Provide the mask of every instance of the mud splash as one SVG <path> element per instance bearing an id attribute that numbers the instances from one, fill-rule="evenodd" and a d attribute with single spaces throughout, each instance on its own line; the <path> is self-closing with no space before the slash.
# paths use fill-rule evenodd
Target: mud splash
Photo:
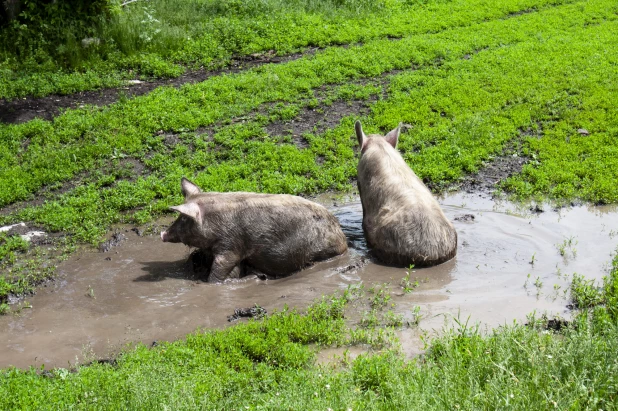
<path id="1" fill-rule="evenodd" d="M 436 267 L 413 270 L 410 280 L 419 284 L 411 293 L 404 293 L 399 284 L 406 273 L 403 269 L 383 266 L 369 260 L 361 228 L 362 210 L 358 200 L 344 201 L 321 197 L 339 218 L 352 248 L 346 255 L 322 263 L 284 279 L 263 281 L 252 277 L 240 281 L 221 284 L 208 284 L 195 280 L 188 257 L 191 250 L 182 245 L 162 243 L 157 236 L 141 237 L 129 230 L 123 233 L 128 239 L 107 253 L 85 250 L 59 266 L 60 277 L 27 301 L 33 306 L 17 315 L 0 317 L 0 366 L 61 366 L 112 356 L 128 343 L 178 339 L 199 327 L 224 327 L 229 324 L 227 319 L 237 308 L 258 305 L 270 312 L 288 305 L 303 308 L 316 298 L 361 282 L 367 286 L 389 282 L 397 310 L 410 320 L 415 306 L 420 306 L 421 327 L 400 331 L 404 351 L 411 356 L 422 351 L 419 335 L 439 331 L 445 322 L 455 317 L 491 327 L 524 319 L 531 312 L 567 315 L 565 291 L 574 272 L 598 279 L 607 273 L 611 253 L 618 243 L 618 214 L 615 207 L 576 207 L 557 211 L 533 212 L 473 195 L 455 194 L 441 200 L 445 213 L 454 223 L 459 235 L 458 255 L 455 259 Z"/>

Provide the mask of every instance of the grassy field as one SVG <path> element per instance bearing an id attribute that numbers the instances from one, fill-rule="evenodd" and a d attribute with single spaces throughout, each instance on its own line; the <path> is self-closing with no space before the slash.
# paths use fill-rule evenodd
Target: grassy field
<path id="1" fill-rule="evenodd" d="M 175 77 L 190 70 L 223 68 L 244 56 L 301 53 L 296 59 L 213 76 L 200 83 L 158 88 L 142 97 L 121 98 L 114 104 L 68 109 L 51 121 L 37 119 L 21 124 L 0 124 L 0 226 L 23 221 L 52 234 L 51 244 L 33 245 L 12 234 L 0 233 L 0 313 L 9 312 L 8 295 L 32 292 L 41 281 L 53 277 L 56 263 L 81 245 L 97 245 L 116 222 L 147 226 L 180 200 L 179 179 L 187 175 L 205 190 L 228 191 L 240 190 L 311 195 L 330 190 L 353 191 L 357 153 L 352 123 L 361 118 L 366 132 L 383 132 L 404 123 L 399 148 L 407 162 L 435 192 L 458 189 L 466 177 L 506 154 L 526 158 L 526 166 L 495 188 L 519 201 L 551 201 L 559 206 L 573 202 L 618 203 L 618 3 L 608 0 L 504 0 L 433 0 L 257 1 L 183 0 L 175 3 L 156 0 L 131 3 L 99 30 L 100 45 L 84 49 L 75 37 L 55 49 L 42 43 L 20 50 L 0 34 L 0 98 L 10 99 L 68 93 L 121 85 L 125 79 Z M 572 296 L 579 310 L 571 326 L 556 333 L 541 331 L 541 324 L 504 326 L 485 336 L 463 323 L 432 343 L 426 356 L 413 361 L 404 360 L 389 329 L 400 325 L 384 320 L 367 328 L 354 328 L 344 321 L 346 308 L 360 296 L 350 292 L 316 302 L 306 314 L 290 310 L 221 331 L 198 332 L 179 342 L 128 350 L 113 364 L 96 364 L 74 370 L 0 370 L 0 409 L 116 408 L 319 409 L 466 409 L 489 408 L 538 409 L 616 409 L 618 259 L 614 259 L 613 271 L 601 289 L 576 277 Z M 316 346 L 368 344 L 377 352 L 327 368 L 314 364 Z M 286 124 L 314 113 L 330 113 L 330 127 Z"/>
<path id="2" fill-rule="evenodd" d="M 198 331 L 183 340 L 150 348 L 142 346 L 127 349 L 114 363 L 94 364 L 73 369 L 0 371 L 0 406 L 4 409 L 233 409 L 382 410 L 403 409 L 593 409 L 614 410 L 618 401 L 618 261 L 616 257 L 611 273 L 600 287 L 582 280 L 573 283 L 572 295 L 579 308 L 572 322 L 558 331 L 545 330 L 546 321 L 529 317 L 529 325 L 506 325 L 484 334 L 463 319 L 430 344 L 426 356 L 407 361 L 398 350 L 392 331 L 398 324 L 382 322 L 369 327 L 349 327 L 344 319 L 348 306 L 370 298 L 373 304 L 382 293 L 357 288 L 317 301 L 303 314 L 290 310 L 223 330 Z M 315 352 L 321 347 L 362 344 L 371 351 L 352 360 L 344 354 L 340 360 L 326 365 L 315 364 Z"/>
<path id="3" fill-rule="evenodd" d="M 563 2 L 557 1 L 511 0 L 498 5 L 489 1 L 365 0 L 248 0 L 184 0 L 180 2 L 150 0 L 132 3 L 117 11 L 109 22 L 98 29 L 96 45 L 83 48 L 79 31 L 67 25 L 54 29 L 47 27 L 49 38 L 58 39 L 59 44 L 50 44 L 46 39 L 35 36 L 21 38 L 20 33 L 8 32 L 0 37 L 0 98 L 11 99 L 26 96 L 43 96 L 52 93 L 64 94 L 104 87 L 119 86 L 125 79 L 159 77 L 176 77 L 188 70 L 221 68 L 229 64 L 232 58 L 273 52 L 283 55 L 313 47 L 352 44 L 385 37 L 400 38 L 408 35 L 436 32 L 453 27 L 463 26 Z"/>

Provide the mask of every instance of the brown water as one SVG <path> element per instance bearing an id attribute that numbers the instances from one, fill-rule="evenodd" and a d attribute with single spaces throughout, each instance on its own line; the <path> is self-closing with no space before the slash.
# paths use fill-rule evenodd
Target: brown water
<path id="1" fill-rule="evenodd" d="M 567 315 L 563 293 L 574 271 L 599 280 L 607 271 L 611 253 L 618 244 L 618 214 L 613 207 L 577 207 L 535 214 L 520 211 L 508 203 L 501 204 L 476 196 L 457 194 L 440 200 L 445 212 L 451 221 L 467 213 L 475 217 L 470 221 L 453 221 L 460 237 L 456 259 L 436 267 L 414 270 L 411 279 L 419 278 L 421 286 L 406 295 L 398 285 L 405 274 L 405 269 L 382 266 L 372 262 L 360 264 L 366 253 L 361 226 L 362 213 L 359 201 L 344 202 L 331 208 L 340 220 L 352 246 L 347 254 L 283 279 L 262 281 L 254 278 L 222 284 L 210 284 L 189 280 L 191 269 L 187 261 L 190 250 L 181 244 L 162 243 L 158 236 L 140 237 L 130 230 L 124 234 L 129 238 L 110 252 L 82 251 L 59 266 L 60 278 L 27 300 L 33 308 L 22 310 L 20 314 L 0 317 L 0 367 L 10 366 L 27 367 L 31 365 L 62 366 L 113 355 L 127 343 L 177 339 L 199 327 L 223 327 L 235 309 L 259 304 L 269 311 L 288 305 L 303 308 L 316 298 L 361 282 L 368 287 L 375 283 L 390 282 L 393 298 L 399 312 L 411 320 L 414 306 L 419 306 L 423 317 L 419 327 L 399 331 L 404 351 L 411 356 L 422 351 L 421 332 L 435 333 L 455 317 L 489 327 L 524 319 L 534 310 L 551 315 Z M 558 246 L 571 236 L 575 246 L 565 248 L 565 256 L 559 255 Z M 330 207 L 334 200 L 322 197 Z"/>

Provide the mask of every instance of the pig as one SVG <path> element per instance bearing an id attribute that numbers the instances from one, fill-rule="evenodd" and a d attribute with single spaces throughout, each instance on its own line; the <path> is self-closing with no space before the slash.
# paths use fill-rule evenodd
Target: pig
<path id="1" fill-rule="evenodd" d="M 198 186 L 183 177 L 181 181 L 181 189 L 186 203 L 170 208 L 181 213 L 168 230 L 161 233 L 161 239 L 165 242 L 180 243 L 200 249 L 213 257 L 208 281 L 215 282 L 242 277 L 248 265 L 271 277 L 280 277 L 288 275 L 318 261 L 328 259 L 346 252 L 347 248 L 346 238 L 337 220 L 325 207 L 298 196 L 241 192 L 220 193 L 216 192 L 202 192 Z"/>
<path id="2" fill-rule="evenodd" d="M 457 242 L 457 234 L 451 222 L 447 219 L 433 195 L 407 164 L 396 148 L 400 132 L 400 126 L 385 135 L 365 135 L 361 124 L 358 120 L 355 124 L 355 131 L 359 144 L 361 153 L 357 169 L 357 180 L 363 212 L 363 231 L 369 247 L 377 259 L 388 265 L 425 267 L 440 264 L 456 256 Z"/>

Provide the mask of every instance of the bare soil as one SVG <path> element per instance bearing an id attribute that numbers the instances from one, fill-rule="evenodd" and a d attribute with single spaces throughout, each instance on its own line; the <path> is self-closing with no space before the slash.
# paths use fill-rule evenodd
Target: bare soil
<path id="1" fill-rule="evenodd" d="M 373 96 L 372 98 L 365 100 L 334 101 L 331 105 L 323 105 L 316 108 L 304 108 L 295 119 L 287 121 L 276 121 L 266 126 L 267 133 L 272 136 L 291 136 L 295 144 L 300 148 L 304 148 L 308 147 L 308 143 L 302 136 L 307 133 L 320 134 L 331 128 L 337 127 L 343 118 L 352 115 L 364 115 L 368 113 L 371 105 L 377 100 L 377 96 Z"/>
<path id="2" fill-rule="evenodd" d="M 520 155 L 524 139 L 533 136 L 537 138 L 542 138 L 542 132 L 535 132 L 529 130 L 520 130 L 519 136 L 505 146 L 502 153 L 484 164 L 482 168 L 476 173 L 465 176 L 460 184 L 457 185 L 457 189 L 465 191 L 467 193 L 479 193 L 492 196 L 499 183 L 516 174 L 520 173 L 530 158 Z"/>
<path id="3" fill-rule="evenodd" d="M 494 158 L 476 173 L 468 175 L 464 178 L 463 182 L 459 188 L 468 193 L 476 193 L 480 192 L 486 194 L 492 194 L 499 183 L 521 171 L 524 165 L 528 162 L 528 158 L 515 155 L 505 155 Z"/>

